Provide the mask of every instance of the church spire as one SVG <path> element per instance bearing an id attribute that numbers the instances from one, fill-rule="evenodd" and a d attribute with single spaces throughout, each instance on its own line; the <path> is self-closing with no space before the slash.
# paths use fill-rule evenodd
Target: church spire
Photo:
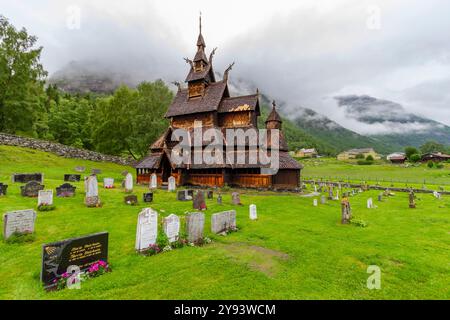
<path id="1" fill-rule="evenodd" d="M 282 122 L 281 118 L 276 110 L 276 104 L 274 100 L 272 103 L 273 108 L 266 121 L 265 120 L 266 125 L 266 129 L 281 129 Z"/>
<path id="2" fill-rule="evenodd" d="M 202 33 L 202 27 L 201 14 L 200 12 L 199 21 L 199 33 L 197 43 L 197 52 L 194 58 L 194 62 L 202 60 L 206 63 L 208 62 L 205 52 L 205 48 L 206 46 Z"/>

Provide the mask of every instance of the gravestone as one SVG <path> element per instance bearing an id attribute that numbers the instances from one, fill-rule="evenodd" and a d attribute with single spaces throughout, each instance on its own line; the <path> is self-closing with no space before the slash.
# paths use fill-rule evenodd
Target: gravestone
<path id="1" fill-rule="evenodd" d="M 339 190 L 340 189 L 336 190 L 336 197 L 335 195 L 334 200 L 337 200 L 338 202 L 339 198 Z"/>
<path id="2" fill-rule="evenodd" d="M 174 177 L 172 176 L 171 175 L 168 179 L 168 191 L 171 192 L 176 190 L 176 182 Z"/>
<path id="3" fill-rule="evenodd" d="M 213 199 L 213 191 L 212 190 L 208 190 L 207 193 L 207 199 Z"/>
<path id="4" fill-rule="evenodd" d="M 326 204 L 326 198 L 323 194 L 320 199 L 321 204 Z"/>
<path id="5" fill-rule="evenodd" d="M 158 231 L 158 213 L 154 210 L 150 208 L 145 208 L 140 212 L 138 216 L 136 236 L 136 241 L 135 248 L 138 252 L 146 249 L 151 245 L 155 244 L 157 239 Z"/>
<path id="6" fill-rule="evenodd" d="M 75 194 L 76 187 L 68 183 L 66 183 L 56 188 L 56 193 L 57 197 L 73 197 Z"/>
<path id="7" fill-rule="evenodd" d="M 103 184 L 105 189 L 110 189 L 114 188 L 114 179 L 112 178 L 104 178 Z"/>
<path id="8" fill-rule="evenodd" d="M 251 204 L 249 207 L 249 216 L 250 220 L 256 220 L 257 218 L 257 208 L 255 204 Z"/>
<path id="9" fill-rule="evenodd" d="M 226 233 L 228 231 L 232 230 L 236 230 L 236 211 L 234 210 L 231 210 L 222 212 L 212 214 L 211 219 L 211 231 L 216 234 L 222 233 Z"/>
<path id="10" fill-rule="evenodd" d="M 193 202 L 193 208 L 197 210 L 205 210 L 207 209 L 205 201 L 204 192 L 200 190 L 199 190 L 196 195 Z"/>
<path id="11" fill-rule="evenodd" d="M 132 205 L 137 205 L 138 203 L 138 199 L 136 195 L 128 195 L 124 197 L 124 200 L 125 204 Z"/>
<path id="12" fill-rule="evenodd" d="M 383 199 L 383 196 L 381 192 L 379 195 L 378 193 L 378 201 L 381 202 L 383 201 L 382 197 Z"/>
<path id="13" fill-rule="evenodd" d="M 85 202 L 86 206 L 91 207 L 97 207 L 100 205 L 100 201 L 98 193 L 98 183 L 97 178 L 95 174 L 85 178 L 85 191 L 86 189 Z"/>
<path id="14" fill-rule="evenodd" d="M 43 183 L 43 174 L 41 173 L 37 173 L 27 174 L 29 173 L 20 174 L 14 173 L 12 176 L 12 182 L 17 183 L 27 183 L 32 181 L 36 181 L 42 183 Z"/>
<path id="15" fill-rule="evenodd" d="M 102 173 L 103 172 L 99 169 L 94 168 L 91 170 L 91 174 L 93 174 L 98 175 Z"/>
<path id="16" fill-rule="evenodd" d="M 40 190 L 38 193 L 38 206 L 45 205 L 49 206 L 53 205 L 53 190 Z"/>
<path id="17" fill-rule="evenodd" d="M 83 166 L 76 166 L 74 170 L 77 172 L 84 172 L 85 171 L 85 167 Z"/>
<path id="18" fill-rule="evenodd" d="M 168 238 L 170 243 L 177 241 L 179 236 L 180 226 L 180 220 L 178 216 L 174 214 L 172 214 L 163 219 L 163 228 L 165 233 Z"/>
<path id="19" fill-rule="evenodd" d="M 409 194 L 409 208 L 416 208 L 415 200 L 415 196 L 413 191 L 412 190 Z"/>
<path id="20" fill-rule="evenodd" d="M 343 197 L 341 203 L 341 222 L 342 224 L 346 224 L 350 223 L 351 217 L 352 219 L 351 208 L 350 203 L 347 197 Z"/>
<path id="21" fill-rule="evenodd" d="M 44 185 L 41 185 L 39 182 L 35 181 L 29 181 L 25 186 L 21 186 L 21 195 L 27 197 L 37 197 L 39 192 L 39 191 L 44 189 Z"/>
<path id="22" fill-rule="evenodd" d="M 217 198 L 217 204 L 222 205 L 222 196 L 220 193 Z"/>
<path id="23" fill-rule="evenodd" d="M 433 191 L 433 196 L 438 199 L 441 199 L 441 194 L 439 192 L 435 191 Z"/>
<path id="24" fill-rule="evenodd" d="M 4 225 L 3 228 L 3 236 L 6 241 L 11 235 L 16 234 L 28 234 L 34 233 L 34 229 L 36 217 L 36 212 L 30 208 L 26 210 L 20 210 L 16 211 L 8 212 L 4 215 L 3 220 Z"/>
<path id="25" fill-rule="evenodd" d="M 56 280 L 60 278 L 67 270 L 69 266 L 78 266 L 81 272 L 85 271 L 94 263 L 100 260 L 108 263 L 108 232 L 103 232 L 77 238 L 73 238 L 53 243 L 44 244 L 42 248 L 42 259 L 41 280 L 44 284 L 46 289 L 49 290 L 56 287 Z"/>
<path id="26" fill-rule="evenodd" d="M 331 185 L 329 185 L 328 192 L 328 200 L 333 200 L 333 186 Z"/>
<path id="27" fill-rule="evenodd" d="M 233 192 L 232 195 L 232 204 L 235 205 L 242 205 L 241 201 L 240 200 L 240 194 L 237 192 Z"/>
<path id="28" fill-rule="evenodd" d="M 317 199 L 313 199 L 313 206 L 317 207 L 318 206 L 318 202 Z"/>
<path id="29" fill-rule="evenodd" d="M 150 178 L 150 189 L 156 189 L 157 187 L 157 175 L 154 173 L 153 173 Z"/>
<path id="30" fill-rule="evenodd" d="M 79 182 L 81 178 L 81 175 L 77 174 L 65 174 L 64 177 L 64 181 L 69 182 Z"/>
<path id="31" fill-rule="evenodd" d="M 147 203 L 150 202 L 154 201 L 153 200 L 153 193 L 151 192 L 147 192 L 149 193 L 144 193 L 143 196 L 143 201 Z"/>
<path id="32" fill-rule="evenodd" d="M 368 198 L 367 201 L 367 207 L 368 209 L 372 209 L 373 207 L 373 200 L 372 198 Z"/>
<path id="33" fill-rule="evenodd" d="M 188 239 L 188 242 L 193 243 L 197 243 L 203 240 L 204 225 L 205 221 L 205 217 L 204 213 L 191 213 L 187 215 L 186 216 L 186 231 Z"/>
<path id="34" fill-rule="evenodd" d="M 133 190 L 133 177 L 129 172 L 125 177 L 125 191 L 128 192 L 132 192 Z"/>
<path id="35" fill-rule="evenodd" d="M 317 185 L 314 185 L 314 192 L 317 193 Z"/>
<path id="36" fill-rule="evenodd" d="M 177 193 L 177 200 L 181 201 L 185 201 L 192 200 L 192 197 L 193 196 L 189 195 L 189 190 L 179 190 Z"/>
<path id="37" fill-rule="evenodd" d="M 0 196 L 8 194 L 7 193 L 8 185 L 1 183 L 0 184 Z"/>

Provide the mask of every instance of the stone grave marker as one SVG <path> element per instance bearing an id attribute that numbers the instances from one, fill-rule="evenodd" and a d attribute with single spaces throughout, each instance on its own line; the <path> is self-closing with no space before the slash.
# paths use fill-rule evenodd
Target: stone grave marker
<path id="1" fill-rule="evenodd" d="M 373 200 L 372 198 L 368 198 L 367 201 L 367 207 L 368 209 L 372 209 L 373 207 Z"/>
<path id="2" fill-rule="evenodd" d="M 133 177 L 129 172 L 125 177 L 125 191 L 128 192 L 132 192 L 133 190 Z"/>
<path id="3" fill-rule="evenodd" d="M 205 217 L 204 213 L 189 213 L 186 217 L 186 231 L 189 243 L 197 243 L 203 240 L 204 225 L 205 221 Z"/>
<path id="4" fill-rule="evenodd" d="M 45 205 L 49 206 L 53 205 L 53 190 L 40 190 L 38 193 L 38 206 Z"/>
<path id="5" fill-rule="evenodd" d="M 409 194 L 409 208 L 416 208 L 415 200 L 415 196 L 413 191 L 412 190 Z"/>
<path id="6" fill-rule="evenodd" d="M 44 189 L 44 185 L 43 185 L 36 181 L 29 181 L 25 186 L 21 186 L 21 195 L 27 197 L 37 197 L 39 192 L 39 191 Z"/>
<path id="7" fill-rule="evenodd" d="M 104 188 L 109 189 L 115 188 L 114 187 L 114 179 L 112 178 L 104 178 L 103 185 L 104 183 Z"/>
<path id="8" fill-rule="evenodd" d="M 205 201 L 204 192 L 200 190 L 199 190 L 196 195 L 193 201 L 193 208 L 197 210 L 205 210 L 207 209 Z"/>
<path id="9" fill-rule="evenodd" d="M 81 178 L 81 175 L 77 174 L 64 174 L 64 181 L 67 182 L 79 182 Z"/>
<path id="10" fill-rule="evenodd" d="M 337 200 L 338 202 L 339 198 L 339 190 L 340 189 L 336 190 L 336 197 L 335 195 L 334 200 Z"/>
<path id="11" fill-rule="evenodd" d="M 343 197 L 341 203 L 341 222 L 342 224 L 346 224 L 350 223 L 351 217 L 352 219 L 351 208 L 350 203 L 347 197 Z"/>
<path id="12" fill-rule="evenodd" d="M 177 193 L 177 200 L 181 201 L 185 201 L 192 200 L 192 196 L 190 196 L 188 192 L 190 190 L 179 190 Z"/>
<path id="13" fill-rule="evenodd" d="M 68 183 L 66 183 L 56 188 L 56 193 L 57 197 L 73 197 L 75 194 L 76 187 Z"/>
<path id="14" fill-rule="evenodd" d="M 1 183 L 0 184 L 0 196 L 8 194 L 7 193 L 8 185 Z"/>
<path id="15" fill-rule="evenodd" d="M 208 190 L 207 193 L 207 199 L 213 199 L 213 191 L 212 190 Z"/>
<path id="16" fill-rule="evenodd" d="M 95 174 L 85 178 L 85 188 L 86 192 L 85 199 L 85 204 L 89 207 L 97 207 L 100 205 L 100 201 L 98 191 L 98 183 L 97 178 Z"/>
<path id="17" fill-rule="evenodd" d="M 326 204 L 326 198 L 323 194 L 320 199 L 321 204 Z"/>
<path id="18" fill-rule="evenodd" d="M 171 192 L 176 190 L 176 182 L 174 177 L 172 176 L 171 175 L 168 179 L 168 191 Z"/>
<path id="19" fill-rule="evenodd" d="M 236 228 L 236 211 L 234 210 L 231 210 L 222 212 L 212 214 L 211 219 L 211 231 L 216 234 L 223 233 L 225 233 L 230 230 L 235 230 Z"/>
<path id="20" fill-rule="evenodd" d="M 313 206 L 317 207 L 318 205 L 318 200 L 317 199 L 313 199 Z"/>
<path id="21" fill-rule="evenodd" d="M 124 203 L 130 205 L 137 205 L 138 203 L 138 199 L 136 195 L 128 195 L 124 197 Z"/>
<path id="22" fill-rule="evenodd" d="M 63 273 L 68 271 L 69 266 L 78 266 L 81 272 L 85 271 L 95 262 L 100 261 L 108 262 L 108 232 L 103 232 L 77 238 L 73 238 L 43 245 L 42 252 L 42 257 L 41 280 L 48 291 L 57 286 L 55 280 L 59 279 Z"/>
<path id="23" fill-rule="evenodd" d="M 249 207 L 249 216 L 250 220 L 257 220 L 257 208 L 255 204 L 251 204 Z"/>
<path id="24" fill-rule="evenodd" d="M 383 196 L 381 192 L 379 195 L 378 193 L 378 201 L 381 202 L 383 201 Z"/>
<path id="25" fill-rule="evenodd" d="M 14 173 L 12 176 L 12 182 L 17 183 L 26 183 L 34 181 L 41 183 L 43 183 L 43 174 L 41 173 L 30 173 L 32 174 L 26 173 Z"/>
<path id="26" fill-rule="evenodd" d="M 222 196 L 220 193 L 217 198 L 217 203 L 220 205 L 222 205 Z"/>
<path id="27" fill-rule="evenodd" d="M 146 192 L 148 193 L 144 193 L 143 196 L 143 201 L 147 203 L 150 202 L 154 201 L 153 200 L 153 193 L 151 192 Z"/>
<path id="28" fill-rule="evenodd" d="M 331 185 L 329 185 L 328 192 L 328 200 L 333 200 L 333 186 Z"/>
<path id="29" fill-rule="evenodd" d="M 158 232 L 158 213 L 154 210 L 150 208 L 145 208 L 140 212 L 138 216 L 136 237 L 136 241 L 135 248 L 137 251 L 141 251 L 156 243 Z"/>
<path id="30" fill-rule="evenodd" d="M 83 166 L 76 166 L 74 170 L 77 172 L 85 172 L 85 167 Z"/>
<path id="31" fill-rule="evenodd" d="M 99 169 L 94 168 L 91 170 L 91 174 L 93 174 L 98 175 L 102 173 L 103 172 Z"/>
<path id="32" fill-rule="evenodd" d="M 233 192 L 232 195 L 232 204 L 235 205 L 242 205 L 241 201 L 240 200 L 240 194 L 237 192 Z"/>
<path id="33" fill-rule="evenodd" d="M 164 231 L 169 240 L 170 243 L 177 241 L 179 236 L 180 226 L 180 220 L 178 216 L 174 214 L 172 214 L 163 219 L 163 225 Z"/>
<path id="34" fill-rule="evenodd" d="M 157 187 L 157 175 L 154 173 L 153 173 L 150 178 L 150 189 L 156 189 Z"/>
<path id="35" fill-rule="evenodd" d="M 441 199 L 441 194 L 439 192 L 435 191 L 433 191 L 433 196 L 437 199 Z"/>
<path id="36" fill-rule="evenodd" d="M 34 229 L 36 217 L 36 212 L 30 208 L 26 210 L 21 210 L 8 212 L 4 215 L 3 220 L 4 225 L 3 228 L 3 236 L 6 241 L 13 233 L 22 234 L 34 233 Z"/>

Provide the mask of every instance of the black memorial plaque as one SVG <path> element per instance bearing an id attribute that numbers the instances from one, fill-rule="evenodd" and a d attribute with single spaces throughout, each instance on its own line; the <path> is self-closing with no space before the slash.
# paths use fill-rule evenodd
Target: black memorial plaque
<path id="1" fill-rule="evenodd" d="M 64 177 L 64 181 L 69 182 L 79 182 L 81 178 L 81 175 L 77 174 L 65 174 Z"/>
<path id="2" fill-rule="evenodd" d="M 143 196 L 143 201 L 146 202 L 152 202 L 153 200 L 153 193 L 151 192 L 147 193 L 144 193 Z"/>

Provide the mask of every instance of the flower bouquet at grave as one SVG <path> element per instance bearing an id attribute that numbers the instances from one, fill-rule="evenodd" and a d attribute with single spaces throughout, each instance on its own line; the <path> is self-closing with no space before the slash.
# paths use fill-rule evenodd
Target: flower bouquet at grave
<path id="1" fill-rule="evenodd" d="M 154 243 L 156 244 L 150 244 L 149 247 L 143 250 L 142 249 L 142 254 L 147 255 L 145 256 L 150 256 L 155 255 L 161 252 L 162 251 L 158 244 Z"/>
<path id="2" fill-rule="evenodd" d="M 55 205 L 51 205 L 46 203 L 40 203 L 42 204 L 38 205 L 37 210 L 40 211 L 51 211 L 55 209 L 56 208 Z"/>
<path id="3" fill-rule="evenodd" d="M 108 263 L 102 260 L 100 260 L 91 264 L 86 272 L 80 273 L 78 279 L 76 277 L 70 280 L 68 279 L 73 275 L 67 272 L 63 273 L 59 278 L 52 280 L 56 285 L 56 289 L 59 290 L 65 289 L 69 280 L 73 282 L 70 284 L 75 284 L 77 281 L 79 279 L 80 282 L 83 282 L 90 278 L 94 278 L 104 274 L 112 271 Z"/>

